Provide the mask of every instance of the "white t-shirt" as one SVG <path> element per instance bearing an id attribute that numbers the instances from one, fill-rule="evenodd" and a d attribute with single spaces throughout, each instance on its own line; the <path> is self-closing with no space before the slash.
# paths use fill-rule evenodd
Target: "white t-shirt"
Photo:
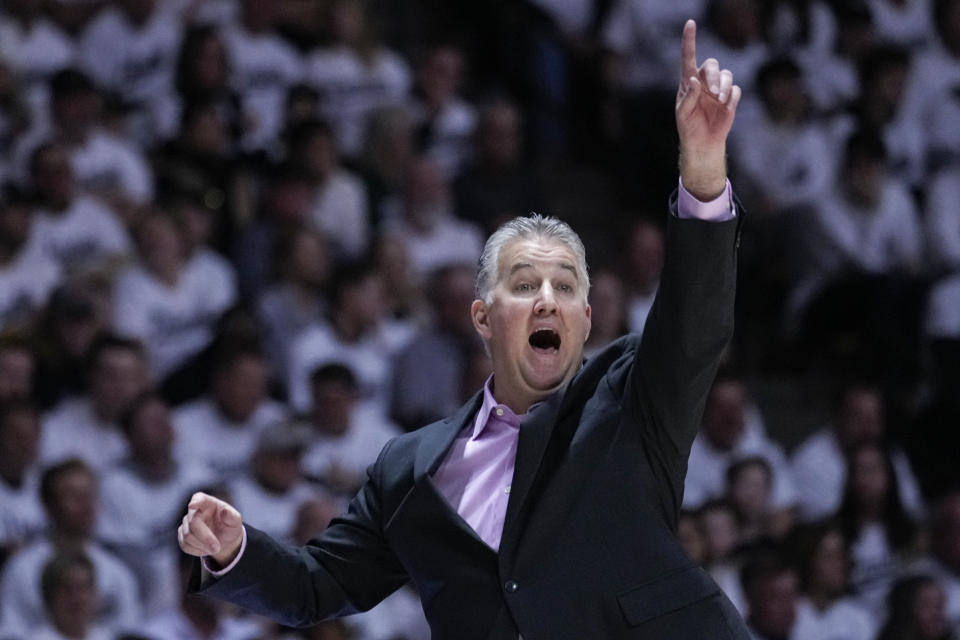
<path id="1" fill-rule="evenodd" d="M 866 0 L 870 10 L 876 39 L 880 42 L 888 42 L 915 49 L 921 49 L 927 45 L 934 36 L 932 4 L 929 0 L 908 0 L 902 6 L 889 0 Z"/>
<path id="2" fill-rule="evenodd" d="M 791 456 L 791 466 L 798 493 L 798 505 L 801 518 L 807 522 L 833 515 L 840 507 L 846 482 L 847 462 L 833 429 L 825 427 L 812 434 L 800 444 Z M 915 518 L 922 517 L 925 509 L 919 485 L 906 455 L 902 450 L 897 449 L 892 452 L 892 457 L 900 499 L 905 509 Z"/>
<path id="3" fill-rule="evenodd" d="M 930 254 L 929 263 L 936 268 L 945 268 L 953 270 L 960 270 L 960 170 L 953 168 L 938 173 L 928 184 L 924 220 L 925 235 Z"/>
<path id="4" fill-rule="evenodd" d="M 346 364 L 355 374 L 360 387 L 360 392 L 362 400 L 372 402 L 383 412 L 388 407 L 392 358 L 412 337 L 413 329 L 405 324 L 389 321 L 384 321 L 353 343 L 344 343 L 328 325 L 317 325 L 309 327 L 292 341 L 288 361 L 288 392 L 290 403 L 296 411 L 304 412 L 310 409 L 312 402 L 309 380 L 311 373 L 321 365 L 336 362 Z"/>
<path id="5" fill-rule="evenodd" d="M 101 201 L 90 196 L 80 195 L 75 198 L 65 211 L 57 213 L 41 210 L 37 212 L 31 240 L 36 242 L 41 250 L 58 263 L 65 273 L 74 273 L 78 270 L 91 269 L 101 266 L 106 262 L 120 260 L 131 254 L 132 248 L 129 235 L 116 214 Z"/>
<path id="6" fill-rule="evenodd" d="M 245 151 L 263 149 L 274 141 L 284 125 L 284 110 L 287 91 L 303 77 L 303 61 L 295 49 L 274 32 L 258 34 L 251 33 L 238 24 L 224 28 L 223 35 L 232 66 L 234 87 L 240 96 L 244 115 L 251 123 L 246 129 L 241 143 Z"/>
<path id="7" fill-rule="evenodd" d="M 411 74 L 406 61 L 394 52 L 384 48 L 376 50 L 369 65 L 348 47 L 338 46 L 313 52 L 308 58 L 306 64 L 306 80 L 321 93 L 321 109 L 333 128 L 340 152 L 349 157 L 359 156 L 365 138 L 367 117 L 375 108 L 403 104 L 411 85 Z"/>
<path id="8" fill-rule="evenodd" d="M 30 636 L 32 640 L 79 640 L 75 637 L 69 637 L 65 636 L 48 624 L 44 624 L 40 629 L 34 632 Z M 103 627 L 95 626 L 88 630 L 81 640 L 114 640 L 116 636 Z"/>
<path id="9" fill-rule="evenodd" d="M 484 244 L 484 236 L 477 226 L 459 219 L 449 214 L 441 214 L 440 219 L 428 230 L 417 229 L 402 219 L 386 225 L 386 233 L 398 237 L 406 248 L 412 276 L 422 283 L 436 268 L 452 265 L 466 265 L 472 267 L 476 265 Z"/>
<path id="10" fill-rule="evenodd" d="M 797 600 L 796 611 L 796 620 L 790 638 L 794 640 L 873 640 L 877 631 L 876 624 L 870 613 L 861 607 L 852 598 L 842 598 L 832 603 L 823 611 L 817 610 L 808 598 L 802 597 Z"/>
<path id="11" fill-rule="evenodd" d="M 203 397 L 179 408 L 172 414 L 176 433 L 176 459 L 185 461 L 189 464 L 203 464 L 218 480 L 230 477 L 246 467 L 255 448 L 260 431 L 286 417 L 286 411 L 281 404 L 265 399 L 247 420 L 241 423 L 232 422 L 223 415 L 210 397 Z"/>
<path id="12" fill-rule="evenodd" d="M 43 17 L 35 17 L 27 27 L 15 19 L 0 14 L 0 59 L 16 74 L 18 86 L 23 91 L 34 118 L 44 118 L 48 109 L 49 95 L 48 87 L 49 79 L 56 73 L 74 63 L 76 56 L 76 44 L 55 22 Z"/>
<path id="13" fill-rule="evenodd" d="M 67 398 L 59 403 L 43 417 L 40 447 L 40 458 L 45 466 L 56 463 L 75 456 L 80 457 L 95 469 L 102 471 L 127 456 L 128 444 L 118 424 L 105 423 L 95 414 L 91 398 L 83 396 Z"/>
<path id="14" fill-rule="evenodd" d="M 62 275 L 59 264 L 39 249 L 38 245 L 28 240 L 11 262 L 0 267 L 0 329 L 24 325 L 32 321 L 34 316 L 46 303 L 49 295 L 60 282 Z"/>
<path id="15" fill-rule="evenodd" d="M 473 106 L 458 97 L 454 97 L 443 106 L 439 113 L 434 116 L 430 125 L 430 134 L 424 154 L 430 158 L 448 180 L 453 180 L 471 156 L 473 139 L 477 124 L 477 113 Z M 420 127 L 425 125 L 429 118 L 429 112 L 424 104 L 416 103 L 414 107 L 415 119 Z"/>
<path id="16" fill-rule="evenodd" d="M 71 148 L 70 157 L 73 170 L 80 188 L 90 193 L 118 193 L 131 202 L 142 205 L 152 202 L 154 193 L 153 174 L 142 153 L 114 135 L 101 130 L 94 130 L 82 145 Z"/>
<path id="17" fill-rule="evenodd" d="M 4 567 L 0 583 L 0 612 L 3 622 L 0 627 L 15 634 L 32 637 L 31 632 L 43 624 L 47 614 L 42 600 L 40 580 L 43 568 L 56 551 L 47 539 L 37 541 L 12 556 Z M 96 543 L 88 542 L 83 549 L 94 565 L 99 604 L 95 623 L 111 630 L 132 629 L 141 619 L 141 606 L 137 584 L 131 572 L 120 560 Z"/>
<path id="18" fill-rule="evenodd" d="M 432 636 L 424 614 L 421 602 L 415 591 L 404 585 L 369 611 L 348 617 L 343 621 L 361 640 L 392 640 L 399 636 L 409 640 L 429 640 Z"/>
<path id="19" fill-rule="evenodd" d="M 928 336 L 935 338 L 960 338 L 960 273 L 938 281 L 929 291 L 925 323 L 925 331 Z"/>
<path id="20" fill-rule="evenodd" d="M 142 265 L 130 267 L 117 280 L 114 292 L 114 314 L 113 325 L 117 332 L 141 340 L 146 347 L 155 381 L 161 380 L 206 347 L 213 338 L 216 325 L 220 317 L 236 300 L 236 287 L 228 282 L 230 276 L 209 260 L 209 256 L 201 256 L 187 262 L 182 269 L 176 285 L 170 286 L 158 279 Z"/>
<path id="21" fill-rule="evenodd" d="M 21 544 L 29 542 L 43 531 L 46 521 L 46 516 L 40 501 L 39 484 L 39 467 L 35 465 L 26 472 L 20 487 L 12 487 L 0 478 L 0 545 Z"/>
<path id="22" fill-rule="evenodd" d="M 344 435 L 336 436 L 319 433 L 304 455 L 303 468 L 311 476 L 322 479 L 326 477 L 348 475 L 356 479 L 355 485 L 362 484 L 367 468 L 375 462 L 384 445 L 392 438 L 400 434 L 400 430 L 380 413 L 368 407 L 357 406 L 352 413 L 349 427 Z"/>
<path id="23" fill-rule="evenodd" d="M 850 556 L 852 563 L 850 581 L 855 593 L 855 600 L 860 606 L 869 611 L 871 615 L 882 618 L 885 609 L 887 595 L 894 582 L 899 576 L 902 568 L 899 557 L 891 546 L 883 527 L 877 523 L 869 523 L 861 528 L 858 538 L 850 545 Z"/>
<path id="24" fill-rule="evenodd" d="M 149 618 L 137 631 L 137 635 L 141 635 L 150 640 L 253 640 L 263 637 L 263 631 L 255 620 L 249 618 L 245 619 L 239 619 L 223 615 L 219 617 L 217 626 L 210 635 L 200 633 L 181 611 L 177 608 Z"/>
<path id="25" fill-rule="evenodd" d="M 340 169 L 331 174 L 315 192 L 309 215 L 310 224 L 325 234 L 339 254 L 353 258 L 359 258 L 369 246 L 370 225 L 367 213 L 367 194 L 363 184 L 353 173 Z"/>
<path id="26" fill-rule="evenodd" d="M 295 525 L 298 510 L 302 504 L 319 496 L 319 491 L 304 480 L 297 481 L 288 491 L 281 494 L 269 491 L 253 478 L 249 472 L 234 478 L 228 485 L 234 506 L 243 514 L 244 521 L 279 540 L 290 540 Z"/>

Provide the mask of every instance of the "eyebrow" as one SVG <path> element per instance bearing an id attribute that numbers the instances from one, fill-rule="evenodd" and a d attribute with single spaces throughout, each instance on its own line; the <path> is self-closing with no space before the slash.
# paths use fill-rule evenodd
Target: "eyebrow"
<path id="1" fill-rule="evenodd" d="M 533 265 L 529 263 L 516 263 L 511 268 L 509 274 L 511 276 L 521 270 L 529 268 L 533 269 Z M 564 262 L 557 265 L 562 269 L 570 271 L 573 275 L 575 279 L 579 282 L 578 272 L 574 266 L 568 263 Z"/>

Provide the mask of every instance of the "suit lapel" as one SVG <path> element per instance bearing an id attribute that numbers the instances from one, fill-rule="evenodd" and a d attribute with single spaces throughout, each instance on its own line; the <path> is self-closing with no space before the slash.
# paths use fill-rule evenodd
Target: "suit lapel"
<path id="1" fill-rule="evenodd" d="M 442 462 L 446 454 L 456 437 L 465 426 L 474 419 L 482 401 L 482 393 L 477 393 L 455 413 L 442 421 L 424 427 L 425 432 L 416 452 L 414 467 L 414 477 L 418 482 L 423 476 L 433 474 Z"/>

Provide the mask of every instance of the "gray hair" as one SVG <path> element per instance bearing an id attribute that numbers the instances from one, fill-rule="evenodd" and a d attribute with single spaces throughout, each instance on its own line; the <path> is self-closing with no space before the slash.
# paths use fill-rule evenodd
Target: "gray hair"
<path id="1" fill-rule="evenodd" d="M 489 305 L 492 301 L 492 293 L 497 281 L 499 257 L 502 249 L 515 241 L 534 238 L 554 240 L 568 247 L 575 255 L 577 272 L 582 281 L 585 298 L 590 286 L 584 246 L 578 234 L 566 223 L 554 217 L 532 213 L 528 216 L 515 218 L 501 225 L 487 240 L 479 260 L 479 266 L 475 284 L 475 296 Z"/>

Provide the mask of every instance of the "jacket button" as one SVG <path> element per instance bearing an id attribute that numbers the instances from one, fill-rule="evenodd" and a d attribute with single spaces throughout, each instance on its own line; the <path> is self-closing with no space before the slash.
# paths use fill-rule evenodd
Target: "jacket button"
<path id="1" fill-rule="evenodd" d="M 504 586 L 505 590 L 509 593 L 515 593 L 519 587 L 518 583 L 512 580 L 508 580 Z"/>

